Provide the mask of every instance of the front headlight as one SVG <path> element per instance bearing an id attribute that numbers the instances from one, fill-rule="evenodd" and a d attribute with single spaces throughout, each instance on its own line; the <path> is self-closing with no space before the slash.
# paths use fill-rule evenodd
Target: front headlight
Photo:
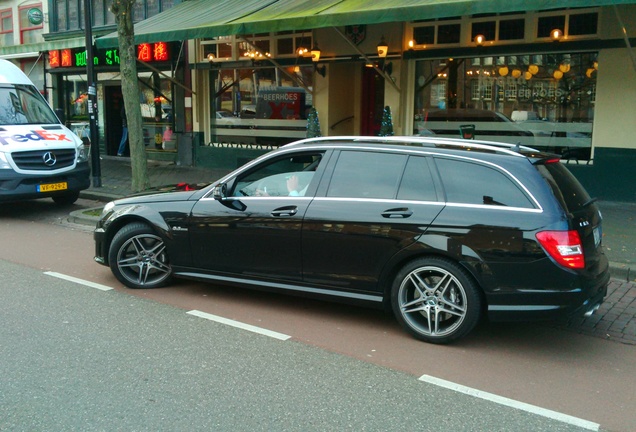
<path id="1" fill-rule="evenodd" d="M 115 206 L 115 202 L 113 201 L 109 202 L 104 206 L 101 216 L 102 217 L 110 212 Z"/>
<path id="2" fill-rule="evenodd" d="M 89 160 L 90 154 L 90 143 L 88 140 L 84 141 L 86 139 L 82 138 L 82 143 L 77 146 L 77 163 L 86 162 Z"/>
<path id="3" fill-rule="evenodd" d="M 4 152 L 0 152 L 0 169 L 12 169 L 9 163 L 6 155 Z"/>

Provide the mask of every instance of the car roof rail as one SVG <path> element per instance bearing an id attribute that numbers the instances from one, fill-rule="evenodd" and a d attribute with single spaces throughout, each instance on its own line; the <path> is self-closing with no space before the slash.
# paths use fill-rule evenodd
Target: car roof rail
<path id="1" fill-rule="evenodd" d="M 356 136 L 331 136 L 325 137 L 307 138 L 287 145 L 327 144 L 348 142 L 349 143 L 356 143 L 360 142 L 365 143 L 404 145 L 418 144 L 425 147 L 468 149 L 499 153 L 525 157 L 520 151 L 537 152 L 541 151 L 527 146 L 524 146 L 519 143 L 515 144 L 476 140 L 470 140 L 455 138 L 431 137 L 409 136 L 389 136 L 385 137 L 369 136 L 360 137 Z"/>

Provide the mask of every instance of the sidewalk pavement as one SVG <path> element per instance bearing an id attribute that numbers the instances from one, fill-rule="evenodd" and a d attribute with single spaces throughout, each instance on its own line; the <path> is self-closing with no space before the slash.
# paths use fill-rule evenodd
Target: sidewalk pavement
<path id="1" fill-rule="evenodd" d="M 555 324 L 558 326 L 579 333 L 592 335 L 629 344 L 636 345 L 636 203 L 625 203 L 601 201 L 598 204 L 603 216 L 603 246 L 610 262 L 612 278 L 608 288 L 608 295 L 598 311 L 590 317 L 573 319 Z M 101 187 L 91 187 L 81 193 L 81 197 L 106 202 L 131 194 L 131 168 L 130 159 L 126 157 L 103 156 L 101 160 Z M 228 170 L 208 169 L 194 167 L 178 166 L 171 162 L 155 161 L 148 161 L 148 170 L 151 187 L 182 183 L 201 183 L 212 182 L 229 172 Z M 80 211 L 71 213 L 70 220 L 79 223 L 94 224 L 98 218 L 85 215 Z"/>

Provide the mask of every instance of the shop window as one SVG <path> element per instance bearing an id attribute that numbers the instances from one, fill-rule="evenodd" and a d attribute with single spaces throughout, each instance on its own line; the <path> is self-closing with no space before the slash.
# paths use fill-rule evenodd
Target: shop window
<path id="1" fill-rule="evenodd" d="M 471 40 L 473 40 L 478 35 L 483 35 L 487 41 L 494 41 L 496 38 L 496 21 L 488 21 L 486 22 L 476 22 L 472 23 Z"/>
<path id="2" fill-rule="evenodd" d="M 249 145 L 278 146 L 306 136 L 307 114 L 312 104 L 311 92 L 299 86 L 299 82 L 310 83 L 313 76 L 313 66 L 289 66 L 284 74 L 273 67 L 254 69 L 225 69 L 210 72 L 211 83 L 210 88 L 210 133 L 212 145 Z M 299 79 L 293 80 L 293 75 Z"/>
<path id="3" fill-rule="evenodd" d="M 28 16 L 28 11 L 33 8 L 42 8 L 41 4 L 34 4 L 19 8 L 19 14 L 21 42 L 23 44 L 35 43 L 41 41 L 41 37 L 43 26 L 42 24 L 33 24 L 29 21 Z"/>
<path id="4" fill-rule="evenodd" d="M 598 19 L 598 13 L 586 13 L 584 14 L 575 14 L 569 16 L 568 33 L 569 36 L 589 35 L 594 35 L 597 33 Z"/>
<path id="5" fill-rule="evenodd" d="M 438 25 L 437 42 L 439 44 L 452 44 L 460 42 L 460 38 L 461 24 L 447 24 L 443 25 Z"/>
<path id="6" fill-rule="evenodd" d="M 520 40 L 524 39 L 525 33 L 525 19 L 513 19 L 511 20 L 501 20 L 499 23 L 499 34 L 498 39 L 502 41 L 513 40 Z"/>
<path id="7" fill-rule="evenodd" d="M 565 30 L 565 15 L 559 15 L 557 16 L 549 16 L 539 17 L 538 21 L 537 32 L 537 38 L 546 38 L 550 37 L 550 32 L 555 29 Z"/>
<path id="8" fill-rule="evenodd" d="M 597 52 L 584 53 L 530 54 L 460 59 L 450 63 L 446 60 L 424 60 L 416 62 L 413 133 L 417 135 L 451 137 L 460 138 L 459 126 L 466 124 L 476 124 L 475 138 L 524 145 L 565 155 L 581 154 L 570 150 L 577 149 L 591 150 L 595 102 L 596 82 L 598 71 Z"/>
<path id="9" fill-rule="evenodd" d="M 14 45 L 13 32 L 13 15 L 11 9 L 0 10 L 0 41 L 2 46 L 9 46 Z"/>

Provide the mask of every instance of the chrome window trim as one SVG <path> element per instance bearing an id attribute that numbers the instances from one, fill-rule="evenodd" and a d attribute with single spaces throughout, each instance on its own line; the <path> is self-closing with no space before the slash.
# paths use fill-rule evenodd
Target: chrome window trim
<path id="1" fill-rule="evenodd" d="M 492 205 L 474 204 L 434 201 L 426 201 L 408 200 L 361 198 L 331 197 L 315 197 L 314 201 L 330 201 L 353 202 L 363 202 L 384 203 L 392 205 L 408 204 L 427 205 L 433 205 L 443 207 L 456 207 L 503 211 L 511 211 L 529 213 L 543 213 L 543 208 L 530 208 L 503 206 Z"/>

